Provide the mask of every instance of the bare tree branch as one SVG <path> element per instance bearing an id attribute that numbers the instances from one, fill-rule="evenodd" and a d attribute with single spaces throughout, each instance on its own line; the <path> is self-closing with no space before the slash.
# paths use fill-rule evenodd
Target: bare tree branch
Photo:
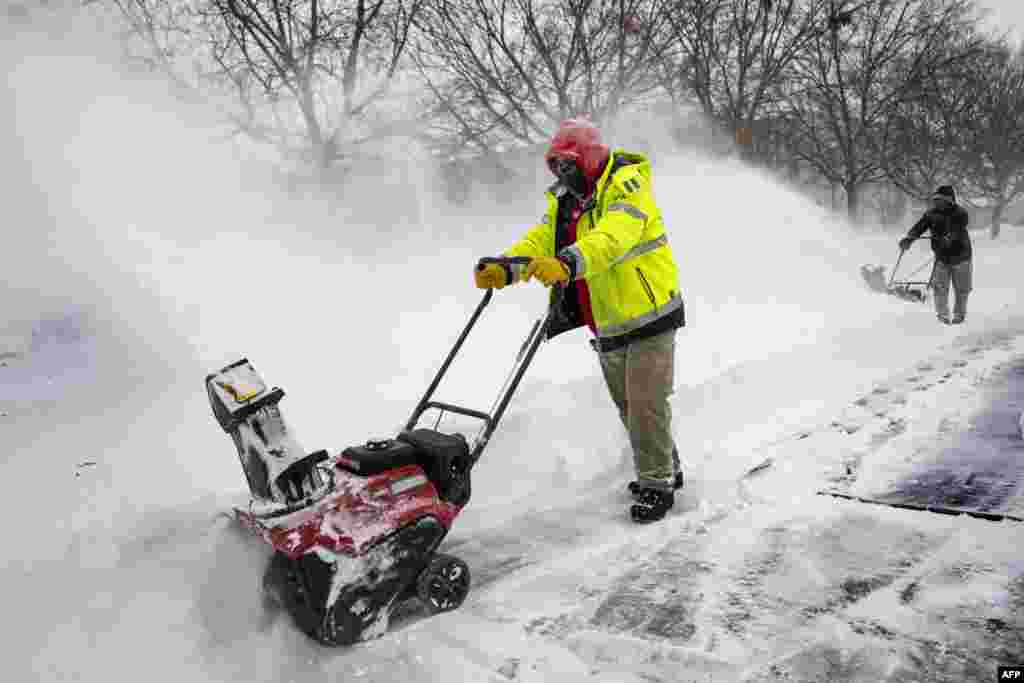
<path id="1" fill-rule="evenodd" d="M 484 149 L 494 149 L 508 142 L 530 144 L 546 138 L 560 119 L 585 113 L 600 122 L 613 120 L 623 108 L 651 98 L 657 89 L 656 60 L 665 48 L 663 0 L 436 0 L 420 17 L 415 59 L 419 72 L 429 89 L 428 110 L 435 116 L 429 133 L 439 147 L 457 148 L 461 140 Z"/>
<path id="2" fill-rule="evenodd" d="M 886 162 L 873 141 L 886 138 L 888 128 L 898 119 L 894 115 L 900 104 L 912 98 L 922 78 L 967 57 L 972 43 L 955 39 L 970 33 L 968 0 L 864 0 L 853 7 L 849 0 L 829 0 L 828 11 L 806 52 L 794 62 L 795 78 L 801 82 L 799 94 L 786 100 L 787 114 L 796 123 L 791 141 L 798 153 L 832 182 L 844 187 L 849 217 L 856 219 L 859 213 L 858 192 L 862 185 L 884 179 Z M 963 50 L 951 50 L 950 45 L 960 45 Z"/>
<path id="3" fill-rule="evenodd" d="M 149 0 L 108 0 L 116 4 L 136 34 L 149 49 L 149 64 L 188 86 L 195 94 L 232 93 L 237 104 L 227 117 L 240 130 L 256 140 L 270 142 L 290 156 L 306 157 L 322 168 L 346 156 L 344 148 L 375 134 L 393 135 L 394 122 L 381 124 L 398 115 L 387 99 L 410 38 L 413 22 L 427 0 Z M 190 73 L 183 71 L 171 44 L 175 45 L 192 63 L 204 65 Z"/>

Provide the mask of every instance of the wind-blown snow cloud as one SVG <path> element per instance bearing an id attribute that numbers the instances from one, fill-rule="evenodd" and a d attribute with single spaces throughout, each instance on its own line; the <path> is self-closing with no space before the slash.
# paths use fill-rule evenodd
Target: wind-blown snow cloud
<path id="1" fill-rule="evenodd" d="M 1 576 L 7 611 L 23 618 L 8 644 L 20 654 L 11 680 L 95 679 L 146 670 L 150 680 L 275 680 L 357 674 L 357 665 L 312 647 L 282 621 L 264 623 L 264 613 L 243 599 L 257 588 L 263 557 L 237 543 L 214 516 L 244 484 L 232 447 L 210 416 L 201 384 L 204 374 L 246 354 L 269 381 L 289 391 L 282 407 L 306 448 L 338 448 L 391 432 L 403 422 L 479 298 L 470 281 L 474 259 L 506 249 L 543 210 L 543 174 L 537 174 L 534 193 L 513 206 L 450 207 L 430 191 L 431 167 L 413 154 L 395 155 L 387 173 L 357 175 L 350 186 L 291 192 L 280 187 L 257 149 L 225 143 L 210 111 L 174 100 L 159 79 L 123 70 L 110 38 L 58 17 L 43 25 L 1 28 L 0 57 L 8 67 L 0 115 L 6 230 L 0 256 L 0 332 L 18 354 L 18 383 L 42 378 L 57 394 L 0 399 L 11 420 L 0 416 L 6 489 L 0 508 L 10 521 Z M 690 325 L 678 335 L 676 434 L 698 482 L 709 489 L 729 478 L 752 446 L 808 416 L 944 339 L 928 311 L 864 291 L 856 271 L 861 262 L 891 257 L 893 239 L 862 240 L 809 200 L 738 164 L 688 154 L 670 156 L 654 136 L 643 141 L 656 162 L 655 186 L 680 266 Z M 621 466 L 626 444 L 583 332 L 574 332 L 544 347 L 479 469 L 476 499 L 465 514 L 466 528 L 477 528 L 566 494 L 570 486 Z M 499 293 L 439 397 L 486 409 L 535 317 L 544 311 L 544 291 L 534 284 Z M 47 354 L 33 354 L 30 330 L 50 330 L 61 320 L 81 320 L 81 336 L 47 345 Z M 430 674 L 371 648 L 351 662 L 380 662 L 430 681 Z M 1013 283 L 995 297 L 991 282 L 972 311 L 994 313 L 1016 292 Z"/>

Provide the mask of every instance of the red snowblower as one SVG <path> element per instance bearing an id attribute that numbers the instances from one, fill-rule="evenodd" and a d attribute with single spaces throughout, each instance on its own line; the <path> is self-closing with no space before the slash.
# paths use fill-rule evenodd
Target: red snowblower
<path id="1" fill-rule="evenodd" d="M 245 358 L 206 377 L 206 388 L 215 419 L 234 441 L 252 496 L 248 508 L 234 508 L 234 518 L 274 549 L 263 578 L 264 590 L 283 605 L 300 629 L 326 645 L 346 645 L 384 634 L 392 610 L 407 600 L 419 598 L 431 614 L 453 610 L 461 606 L 470 588 L 470 569 L 463 560 L 437 551 L 455 519 L 471 498 L 471 471 L 481 456 L 559 309 L 561 292 L 556 288 L 546 315 L 536 321 L 520 349 L 490 413 L 433 400 L 434 392 L 494 293 L 488 289 L 400 434 L 346 448 L 334 456 L 323 450 L 306 454 L 283 417 L 279 405 L 285 394 L 281 388 L 269 388 Z M 422 415 L 431 409 L 481 420 L 482 426 L 471 444 L 465 436 L 417 426 Z M 528 258 L 487 258 L 477 265 L 499 262 L 529 262 Z"/>

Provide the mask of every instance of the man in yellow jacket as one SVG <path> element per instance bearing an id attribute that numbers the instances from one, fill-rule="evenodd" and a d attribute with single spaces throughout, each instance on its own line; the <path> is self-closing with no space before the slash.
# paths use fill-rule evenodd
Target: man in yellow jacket
<path id="1" fill-rule="evenodd" d="M 548 207 L 541 223 L 533 227 L 503 255 L 531 257 L 529 266 L 490 264 L 475 273 L 477 288 L 499 288 L 536 277 L 546 286 L 564 286 L 561 320 L 549 330 L 549 337 L 586 325 L 594 335 L 591 344 L 598 353 L 606 383 L 631 441 L 637 478 L 628 488 L 636 500 L 630 509 L 633 521 L 650 522 L 662 519 L 674 503 L 674 491 L 682 486 L 683 478 L 672 434 L 669 398 L 673 391 L 675 333 L 685 322 L 677 268 L 653 194 L 650 163 L 643 155 L 610 149 L 602 143 L 597 128 L 585 119 L 564 120 L 551 142 L 544 159 L 558 181 L 547 191 Z"/>

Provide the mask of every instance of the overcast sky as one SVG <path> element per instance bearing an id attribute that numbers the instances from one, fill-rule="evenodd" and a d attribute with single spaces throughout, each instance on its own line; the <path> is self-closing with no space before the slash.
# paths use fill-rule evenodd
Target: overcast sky
<path id="1" fill-rule="evenodd" d="M 1024 36 L 1024 0 L 976 0 L 979 6 L 991 10 L 990 22 L 998 32 L 1007 31 L 1012 31 L 1018 41 Z"/>

